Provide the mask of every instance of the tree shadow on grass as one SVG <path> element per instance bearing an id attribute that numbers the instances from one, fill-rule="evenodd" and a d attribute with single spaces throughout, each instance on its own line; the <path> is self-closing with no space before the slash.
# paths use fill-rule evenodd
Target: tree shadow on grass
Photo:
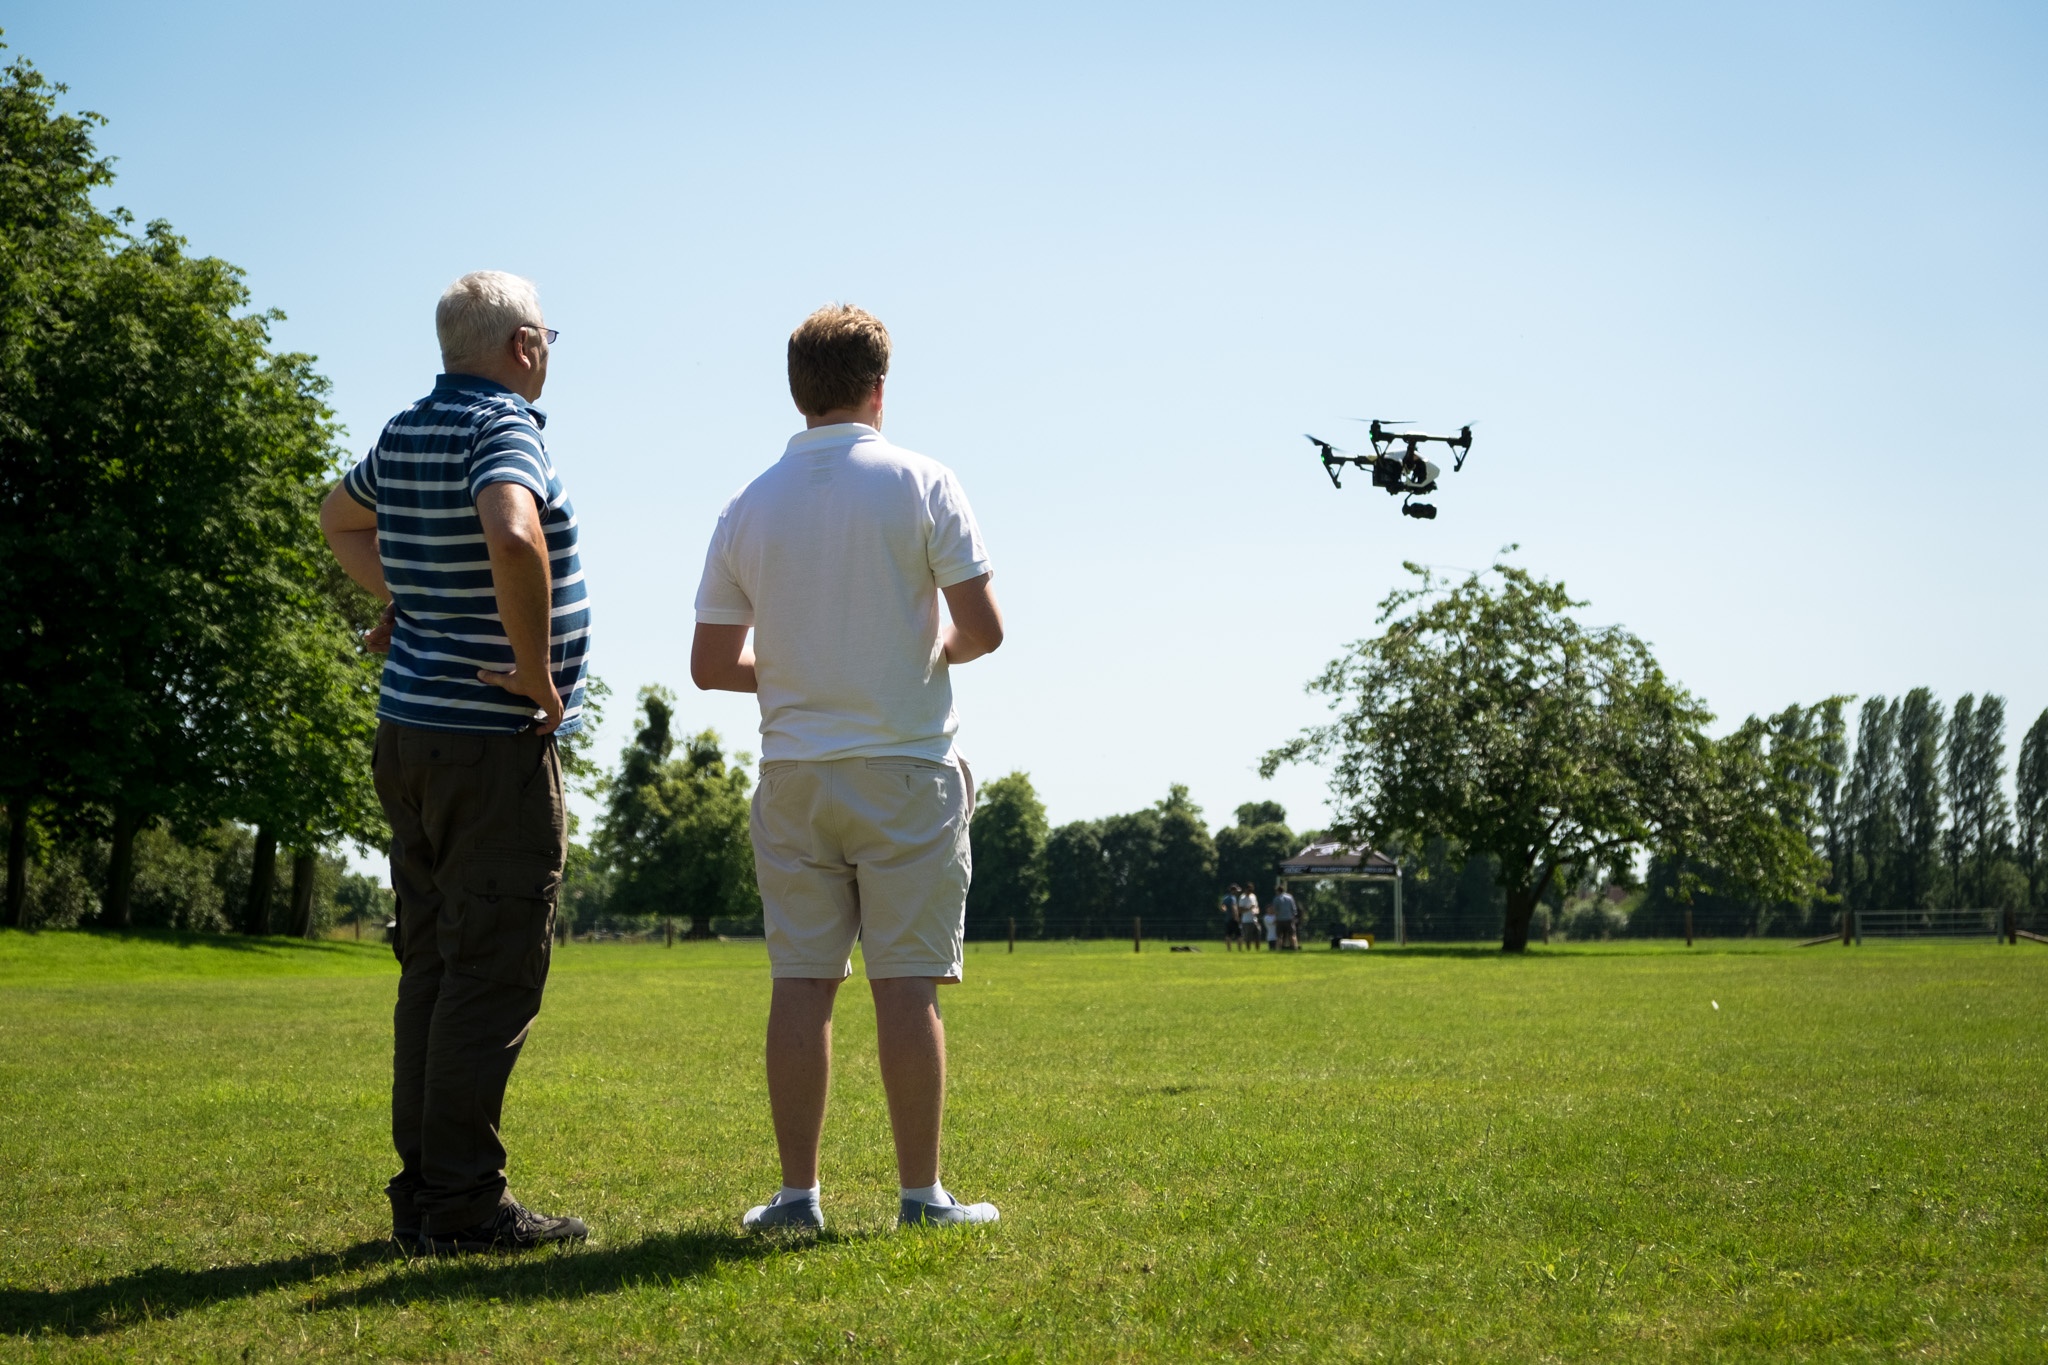
<path id="1" fill-rule="evenodd" d="M 183 1314 L 221 1302 L 258 1296 L 385 1263 L 389 1270 L 365 1285 L 323 1293 L 304 1302 L 309 1311 L 453 1299 L 568 1299 L 644 1284 L 662 1284 L 703 1276 L 727 1261 L 757 1259 L 806 1245 L 854 1240 L 834 1232 L 810 1239 L 760 1237 L 733 1232 L 685 1229 L 618 1246 L 569 1247 L 550 1252 L 412 1258 L 387 1240 L 365 1241 L 338 1251 L 196 1270 L 151 1266 L 93 1284 L 58 1290 L 0 1288 L 0 1336 L 54 1334 L 76 1337 L 96 1336 Z"/>

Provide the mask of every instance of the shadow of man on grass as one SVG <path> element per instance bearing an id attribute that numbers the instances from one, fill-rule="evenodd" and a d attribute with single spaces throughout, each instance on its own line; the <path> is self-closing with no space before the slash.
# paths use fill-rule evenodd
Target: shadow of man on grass
<path id="1" fill-rule="evenodd" d="M 797 1244 L 722 1230 L 684 1229 L 617 1246 L 573 1247 L 551 1252 L 430 1257 L 407 1256 L 388 1240 L 363 1241 L 343 1250 L 195 1270 L 153 1265 L 89 1285 L 57 1290 L 0 1288 L 0 1336 L 54 1333 L 74 1337 L 99 1336 L 230 1300 L 254 1297 L 383 1264 L 388 1270 L 361 1287 L 329 1291 L 305 1302 L 311 1311 L 452 1298 L 561 1299 L 604 1293 L 632 1285 L 681 1281 L 704 1275 L 726 1261 L 759 1259 Z"/>

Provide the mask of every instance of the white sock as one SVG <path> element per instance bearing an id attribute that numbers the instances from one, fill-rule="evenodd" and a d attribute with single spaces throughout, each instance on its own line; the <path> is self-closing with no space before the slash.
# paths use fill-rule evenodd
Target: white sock
<path id="1" fill-rule="evenodd" d="M 925 1187 L 900 1187 L 900 1198 L 907 1200 L 912 1200 L 933 1205 L 946 1206 L 955 1202 L 939 1182 Z"/>
<path id="2" fill-rule="evenodd" d="M 820 1195 L 821 1183 L 807 1188 L 783 1186 L 771 1202 L 771 1206 L 807 1200 L 816 1200 Z"/>

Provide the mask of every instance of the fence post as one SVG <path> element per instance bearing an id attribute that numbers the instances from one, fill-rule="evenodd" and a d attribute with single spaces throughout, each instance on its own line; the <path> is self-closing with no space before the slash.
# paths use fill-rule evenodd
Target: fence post
<path id="1" fill-rule="evenodd" d="M 1862 943 L 1863 935 L 1861 924 L 1860 911 L 1854 911 L 1853 916 L 1853 923 L 1854 941 L 1859 947 Z"/>
<path id="2" fill-rule="evenodd" d="M 1012 916 L 1008 921 L 1008 952 L 1013 954 L 1015 949 L 1016 933 L 1015 920 Z"/>
<path id="3" fill-rule="evenodd" d="M 1843 946 L 1851 946 L 1851 911 L 1846 904 L 1841 912 L 1840 939 Z"/>
<path id="4" fill-rule="evenodd" d="M 1134 918 L 1133 925 L 1133 945 L 1134 953 L 1141 951 L 1141 926 L 1142 922 L 1140 918 Z"/>
<path id="5" fill-rule="evenodd" d="M 1694 937 L 1693 914 L 1689 907 L 1685 912 L 1685 933 L 1686 945 L 1689 947 L 1693 946 Z"/>
<path id="6" fill-rule="evenodd" d="M 2004 936 L 2010 945 L 2017 945 L 2017 935 L 2016 914 L 2010 907 L 2004 911 Z"/>
<path id="7" fill-rule="evenodd" d="M 674 940 L 674 927 L 673 920 L 665 917 L 664 921 L 665 939 L 665 947 L 672 948 Z"/>

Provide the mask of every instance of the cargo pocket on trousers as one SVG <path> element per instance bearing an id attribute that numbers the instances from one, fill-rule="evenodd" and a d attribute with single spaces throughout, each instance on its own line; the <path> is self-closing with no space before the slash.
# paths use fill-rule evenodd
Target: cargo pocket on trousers
<path id="1" fill-rule="evenodd" d="M 543 986 L 548 973 L 561 872 L 547 861 L 529 856 L 481 854 L 464 864 L 460 884 L 463 905 L 460 954 L 453 969 L 462 974 L 533 989 Z"/>

